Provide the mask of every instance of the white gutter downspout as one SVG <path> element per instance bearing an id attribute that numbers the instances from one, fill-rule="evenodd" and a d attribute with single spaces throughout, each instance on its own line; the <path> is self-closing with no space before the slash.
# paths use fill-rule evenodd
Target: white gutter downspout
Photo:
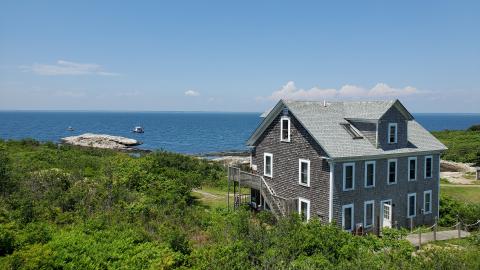
<path id="1" fill-rule="evenodd" d="M 330 224 L 333 220 L 333 192 L 334 174 L 334 163 L 333 161 L 329 161 L 329 168 L 330 172 L 329 183 L 329 218 L 328 220 Z"/>
<path id="2" fill-rule="evenodd" d="M 438 154 L 438 180 L 437 203 L 437 218 L 439 221 L 440 217 L 439 215 L 440 205 L 440 170 L 440 162 L 441 154 Z"/>

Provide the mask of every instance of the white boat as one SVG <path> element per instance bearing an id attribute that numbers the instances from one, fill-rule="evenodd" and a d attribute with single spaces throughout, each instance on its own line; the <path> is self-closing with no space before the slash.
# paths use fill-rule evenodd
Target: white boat
<path id="1" fill-rule="evenodd" d="M 69 131 L 74 131 L 73 127 L 70 126 L 66 129 Z"/>
<path id="2" fill-rule="evenodd" d="M 136 126 L 133 130 L 132 132 L 137 133 L 144 133 L 144 131 L 143 127 L 139 126 Z"/>

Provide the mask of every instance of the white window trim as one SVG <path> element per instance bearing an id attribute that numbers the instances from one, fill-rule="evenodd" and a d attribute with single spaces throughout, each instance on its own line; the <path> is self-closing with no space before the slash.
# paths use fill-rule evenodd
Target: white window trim
<path id="1" fill-rule="evenodd" d="M 301 206 L 302 202 L 308 203 L 307 204 L 307 221 L 309 221 L 310 217 L 310 200 L 303 198 L 300 197 L 299 199 L 298 208 L 298 212 L 301 216 L 302 212 L 301 211 Z"/>
<path id="2" fill-rule="evenodd" d="M 364 228 L 369 228 L 373 226 L 374 226 L 375 218 L 375 200 L 364 201 Z M 372 206 L 372 211 L 371 224 L 367 226 L 367 205 L 368 205 L 371 204 Z"/>
<path id="3" fill-rule="evenodd" d="M 433 156 L 431 155 L 427 156 L 425 156 L 424 159 L 424 179 L 432 179 L 433 177 Z M 431 160 L 431 168 L 430 177 L 427 177 L 427 159 L 430 158 Z"/>
<path id="4" fill-rule="evenodd" d="M 286 116 L 282 116 L 280 122 L 281 125 L 280 130 L 280 141 L 285 142 L 290 142 L 290 124 L 290 117 Z M 283 138 L 283 120 L 288 120 L 288 136 L 286 140 L 284 139 Z"/>
<path id="5" fill-rule="evenodd" d="M 432 212 L 432 190 L 426 190 L 428 191 L 424 191 L 423 202 L 424 215 L 425 214 L 431 214 Z M 425 201 L 426 194 L 430 194 L 430 211 L 426 211 L 426 199 Z"/>
<path id="6" fill-rule="evenodd" d="M 343 191 L 347 191 L 354 190 L 355 188 L 355 163 L 353 162 L 351 163 L 344 163 L 343 166 Z M 348 166 L 352 166 L 352 188 L 346 189 L 346 167 Z"/>
<path id="7" fill-rule="evenodd" d="M 417 180 L 417 176 L 418 166 L 417 157 L 409 157 L 408 160 L 408 172 L 407 177 L 408 181 L 415 181 Z M 410 171 L 411 167 L 410 166 L 410 162 L 411 160 L 415 160 L 415 175 L 414 179 L 411 179 L 410 176 Z"/>
<path id="8" fill-rule="evenodd" d="M 388 135 L 387 140 L 388 144 L 396 144 L 398 141 L 398 124 L 396 123 L 389 123 L 388 126 Z M 393 126 L 395 127 L 394 142 L 390 142 L 391 132 L 391 127 Z"/>
<path id="9" fill-rule="evenodd" d="M 345 209 L 350 208 L 352 209 L 351 220 L 351 229 L 346 231 L 352 231 L 354 227 L 354 205 L 352 204 L 342 205 L 342 229 L 346 228 L 345 227 Z"/>
<path id="10" fill-rule="evenodd" d="M 271 177 L 273 177 L 273 154 L 269 153 L 264 153 L 264 176 Z M 271 168 L 270 174 L 267 174 L 266 171 L 266 158 L 268 155 L 271 159 L 271 164 L 270 168 Z"/>
<path id="11" fill-rule="evenodd" d="M 409 193 L 407 196 L 407 218 L 409 218 L 416 217 L 416 213 L 417 209 L 416 210 L 417 198 L 416 193 Z M 410 197 L 414 197 L 415 198 L 414 203 L 414 214 L 412 215 L 411 216 L 409 212 L 410 208 Z"/>
<path id="12" fill-rule="evenodd" d="M 299 184 L 303 186 L 310 187 L 310 160 L 304 159 L 299 159 L 299 168 L 298 172 L 299 180 L 298 179 Z M 301 182 L 301 164 L 303 163 L 307 163 L 307 182 L 306 184 Z"/>
<path id="13" fill-rule="evenodd" d="M 365 163 L 364 170 L 365 168 L 364 179 L 364 187 L 367 188 L 371 188 L 375 187 L 376 177 L 376 161 L 366 161 Z M 368 178 L 367 171 L 368 173 L 367 168 L 369 164 L 373 164 L 373 185 L 367 185 L 367 176 Z"/>
<path id="14" fill-rule="evenodd" d="M 387 184 L 390 185 L 397 184 L 398 180 L 398 160 L 396 159 L 389 159 L 387 162 Z M 390 163 L 393 162 L 395 163 L 395 182 L 390 182 L 390 177 L 389 179 L 390 173 Z"/>

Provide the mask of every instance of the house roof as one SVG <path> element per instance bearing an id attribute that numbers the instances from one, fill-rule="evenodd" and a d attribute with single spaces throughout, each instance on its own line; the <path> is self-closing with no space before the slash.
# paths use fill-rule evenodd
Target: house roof
<path id="1" fill-rule="evenodd" d="M 344 158 L 370 156 L 378 156 L 392 154 L 398 154 L 418 152 L 426 152 L 441 151 L 447 148 L 412 118 L 413 117 L 398 100 L 384 101 L 346 102 L 328 102 L 324 107 L 324 102 L 316 101 L 303 101 L 281 100 L 277 104 L 266 116 L 247 142 L 247 144 L 253 146 L 257 141 L 265 130 L 282 110 L 283 108 L 287 107 L 289 111 L 304 127 L 316 141 L 325 151 L 330 158 Z M 378 121 L 392 107 L 396 107 L 405 117 L 408 121 L 408 135 L 409 147 L 391 150 L 384 150 L 375 146 L 367 138 L 359 139 L 355 139 L 341 126 L 351 120 L 357 120 Z"/>

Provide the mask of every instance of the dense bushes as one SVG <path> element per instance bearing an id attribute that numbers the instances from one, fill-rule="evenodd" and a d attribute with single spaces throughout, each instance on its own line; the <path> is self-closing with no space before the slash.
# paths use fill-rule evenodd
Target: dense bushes
<path id="1" fill-rule="evenodd" d="M 480 131 L 480 125 L 473 125 L 466 130 L 468 131 L 478 131 L 476 132 Z"/>
<path id="2" fill-rule="evenodd" d="M 404 231 L 386 230 L 382 239 L 374 236 L 355 237 L 333 225 L 322 225 L 316 220 L 306 223 L 294 216 L 276 222 L 268 212 L 255 214 L 245 209 L 232 212 L 222 209 L 206 209 L 197 205 L 190 195 L 192 189 L 204 185 L 221 185 L 225 175 L 224 168 L 217 164 L 191 157 L 162 152 L 158 152 L 135 158 L 123 153 L 94 149 L 82 149 L 74 147 L 64 147 L 27 140 L 20 142 L 0 142 L 0 176 L 4 179 L 0 196 L 0 269 L 171 269 L 175 268 L 216 269 L 444 269 L 455 266 L 459 269 L 479 269 L 480 249 L 462 250 L 431 249 L 418 254 L 404 238 Z M 442 202 L 442 213 L 449 218 L 443 221 L 447 224 L 455 220 L 457 211 L 463 218 L 474 217 L 468 211 L 475 208 L 460 205 L 448 200 Z"/>
<path id="3" fill-rule="evenodd" d="M 461 202 L 457 201 L 450 197 L 445 195 L 441 195 L 440 204 L 440 215 L 439 226 L 452 226 L 460 221 L 464 224 L 472 224 L 476 222 L 480 216 L 480 204 Z"/>
<path id="4" fill-rule="evenodd" d="M 480 132 L 473 126 L 468 131 L 458 130 L 449 130 L 432 132 L 432 134 L 444 144 L 449 148 L 442 154 L 442 158 L 448 160 L 459 162 L 471 163 L 475 163 L 480 167 Z"/>

